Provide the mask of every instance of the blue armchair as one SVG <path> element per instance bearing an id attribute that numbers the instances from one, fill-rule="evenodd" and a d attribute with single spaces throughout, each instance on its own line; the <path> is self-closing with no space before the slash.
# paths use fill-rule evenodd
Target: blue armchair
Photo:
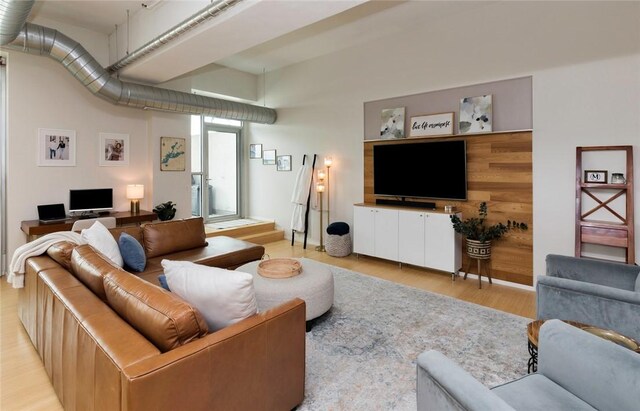
<path id="1" fill-rule="evenodd" d="M 640 403 L 640 355 L 623 347 L 557 320 L 549 320 L 542 325 L 539 336 L 538 372 L 490 389 L 484 386 L 452 361 L 437 351 L 428 351 L 418 356 L 417 371 L 417 410 L 464 410 L 485 411 L 520 410 L 607 410 L 626 411 L 637 410 Z"/>
<path id="2" fill-rule="evenodd" d="M 611 330 L 640 341 L 640 267 L 633 265 L 550 254 L 546 259 L 546 275 L 537 278 L 537 319 L 551 319 L 572 320 Z"/>

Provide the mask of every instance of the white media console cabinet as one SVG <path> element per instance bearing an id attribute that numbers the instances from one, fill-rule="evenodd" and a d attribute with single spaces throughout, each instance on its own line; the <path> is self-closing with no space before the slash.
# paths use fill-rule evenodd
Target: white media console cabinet
<path id="1" fill-rule="evenodd" d="M 448 272 L 455 276 L 461 268 L 462 263 L 461 246 L 461 235 L 454 232 L 450 218 L 450 214 L 434 210 L 414 209 L 361 203 L 354 205 L 354 227 L 353 232 L 355 253 Z"/>

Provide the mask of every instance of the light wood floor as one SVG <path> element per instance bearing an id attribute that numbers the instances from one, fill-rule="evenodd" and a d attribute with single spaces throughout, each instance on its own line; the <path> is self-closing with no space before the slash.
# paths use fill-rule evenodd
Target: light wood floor
<path id="1" fill-rule="evenodd" d="M 285 240 L 264 245 L 270 258 L 281 257 L 305 257 L 366 274 L 460 299 L 466 301 L 531 318 L 535 317 L 535 292 L 505 286 L 483 283 L 483 290 L 477 289 L 477 280 L 464 280 L 460 277 L 453 283 L 449 274 L 406 266 L 401 269 L 397 263 L 366 257 L 358 258 L 354 255 L 343 258 L 335 258 L 314 250 L 314 246 L 308 246 L 305 251 L 299 243 L 291 247 L 289 241 Z M 62 410 L 39 357 L 17 317 L 17 292 L 8 285 L 5 278 L 0 278 L 0 299 L 0 411 L 19 410 Z"/>
<path id="2" fill-rule="evenodd" d="M 482 289 L 478 289 L 478 283 L 477 279 L 464 280 L 459 276 L 454 283 L 451 279 L 451 274 L 405 265 L 400 268 L 398 263 L 365 256 L 358 257 L 353 254 L 347 257 L 341 258 L 332 257 L 323 252 L 315 251 L 315 246 L 308 245 L 306 251 L 301 245 L 297 244 L 292 248 L 288 239 L 263 245 L 271 258 L 278 257 L 305 257 L 373 276 L 452 297 L 510 313 L 530 318 L 535 318 L 535 292 L 502 285 L 483 283 Z"/>

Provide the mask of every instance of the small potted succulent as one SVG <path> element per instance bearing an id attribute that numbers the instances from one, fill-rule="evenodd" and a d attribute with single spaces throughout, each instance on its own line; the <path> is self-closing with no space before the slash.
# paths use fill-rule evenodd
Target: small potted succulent
<path id="1" fill-rule="evenodd" d="M 506 225 L 502 223 L 498 223 L 488 226 L 484 223 L 488 214 L 486 201 L 479 204 L 479 217 L 473 217 L 462 220 L 455 214 L 450 216 L 454 230 L 466 237 L 467 249 L 467 253 L 470 257 L 478 259 L 489 259 L 491 255 L 491 240 L 500 240 L 509 230 L 527 230 L 529 226 L 525 223 L 508 220 Z"/>
<path id="2" fill-rule="evenodd" d="M 158 216 L 158 218 L 162 221 L 170 220 L 174 218 L 176 211 L 175 204 L 171 201 L 167 201 L 169 202 L 162 203 L 156 206 L 153 210 Z"/>

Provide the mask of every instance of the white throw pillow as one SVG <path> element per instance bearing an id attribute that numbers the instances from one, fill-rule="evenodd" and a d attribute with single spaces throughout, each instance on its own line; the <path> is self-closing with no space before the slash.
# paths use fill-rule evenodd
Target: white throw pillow
<path id="1" fill-rule="evenodd" d="M 197 308 L 205 318 L 211 331 L 216 331 L 250 316 L 257 312 L 257 305 L 253 283 L 253 278 L 251 274 L 214 267 L 210 267 L 185 261 L 173 261 L 165 259 L 161 261 L 169 288 L 173 292 Z"/>
<path id="2" fill-rule="evenodd" d="M 90 228 L 84 229 L 81 232 L 81 238 L 87 243 L 110 259 L 115 264 L 122 268 L 124 263 L 119 248 L 118 244 L 115 239 L 106 227 L 97 220 Z"/>

